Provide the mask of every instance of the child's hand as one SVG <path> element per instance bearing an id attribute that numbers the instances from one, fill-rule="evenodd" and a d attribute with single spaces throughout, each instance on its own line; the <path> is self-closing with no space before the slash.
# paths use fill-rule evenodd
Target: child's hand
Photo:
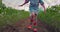
<path id="1" fill-rule="evenodd" d="M 19 5 L 19 7 L 22 6 L 24 5 Z"/>

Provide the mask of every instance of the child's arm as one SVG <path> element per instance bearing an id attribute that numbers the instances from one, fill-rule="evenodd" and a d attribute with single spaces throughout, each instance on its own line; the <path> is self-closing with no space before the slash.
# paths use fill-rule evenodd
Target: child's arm
<path id="1" fill-rule="evenodd" d="M 21 5 L 18 6 L 22 6 L 29 2 L 29 0 L 25 0 L 25 1 L 26 2 Z"/>
<path id="2" fill-rule="evenodd" d="M 45 10 L 44 2 L 41 0 L 39 0 L 39 2 L 44 9 L 44 13 L 46 13 L 46 8 Z"/>
<path id="3" fill-rule="evenodd" d="M 44 8 L 44 13 L 46 13 L 46 9 L 44 5 L 45 4 L 40 5 Z"/>

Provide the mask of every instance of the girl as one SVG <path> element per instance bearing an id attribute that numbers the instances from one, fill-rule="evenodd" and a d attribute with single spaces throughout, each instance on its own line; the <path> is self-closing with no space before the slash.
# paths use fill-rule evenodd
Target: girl
<path id="1" fill-rule="evenodd" d="M 26 4 L 30 1 L 30 3 L 29 7 L 31 20 L 31 25 L 33 23 L 34 25 L 34 29 L 32 30 L 36 31 L 37 30 L 35 26 L 37 25 L 37 23 L 36 19 L 39 9 L 39 2 L 44 9 L 45 14 L 46 13 L 45 6 L 44 7 L 44 2 L 41 0 L 25 0 L 25 2 L 21 5 L 18 6 L 22 6 Z M 30 25 L 27 27 L 31 29 L 33 27 Z M 34 20 L 35 20 L 35 21 L 34 22 Z"/>

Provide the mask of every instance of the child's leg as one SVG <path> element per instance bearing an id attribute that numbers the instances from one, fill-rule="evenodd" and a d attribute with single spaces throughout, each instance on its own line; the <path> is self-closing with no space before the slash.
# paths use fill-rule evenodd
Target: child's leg
<path id="1" fill-rule="evenodd" d="M 30 16 L 30 21 L 31 21 L 28 27 L 30 30 L 32 28 L 34 19 L 33 17 L 35 16 L 33 11 L 32 13 L 31 11 Z"/>
<path id="2" fill-rule="evenodd" d="M 30 15 L 30 19 L 32 23 L 36 21 L 36 16 L 37 16 L 35 12 L 32 12 Z"/>
<path id="3" fill-rule="evenodd" d="M 29 27 L 30 29 L 33 25 L 34 27 L 34 22 L 36 22 L 36 16 L 35 12 L 31 12 L 33 13 L 30 13 L 30 22 L 31 20 Z"/>
<path id="4" fill-rule="evenodd" d="M 36 32 L 37 32 L 37 13 L 33 12 L 30 14 L 31 20 L 31 24 L 33 28 L 33 31 Z"/>
<path id="5" fill-rule="evenodd" d="M 35 21 L 33 23 L 34 27 L 33 25 L 33 32 L 37 32 L 37 17 L 38 13 L 34 13 L 35 17 L 33 17 Z"/>
<path id="6" fill-rule="evenodd" d="M 31 23 L 30 21 L 30 26 L 29 26 L 31 30 L 32 27 L 33 31 L 37 31 L 37 15 L 38 13 L 34 11 L 35 12 L 31 12 L 30 15 L 30 19 Z"/>

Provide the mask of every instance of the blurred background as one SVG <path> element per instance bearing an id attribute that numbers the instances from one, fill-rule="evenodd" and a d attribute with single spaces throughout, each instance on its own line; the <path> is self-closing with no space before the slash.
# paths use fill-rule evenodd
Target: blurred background
<path id="1" fill-rule="evenodd" d="M 27 29 L 26 30 L 26 26 L 30 23 L 29 16 L 29 10 L 28 6 L 29 8 L 29 3 L 28 3 L 22 7 L 17 6 L 20 5 L 24 3 L 24 0 L 0 0 L 0 32 L 19 32 L 17 31 L 22 32 L 32 32 Z M 38 32 L 42 32 L 40 31 L 45 32 L 60 32 L 60 1 L 59 3 L 60 0 L 43 0 L 45 4 L 46 9 L 46 13 L 45 15 L 43 9 L 40 4 L 39 9 L 39 11 L 37 19 L 38 21 L 38 28 L 39 28 Z"/>
<path id="2" fill-rule="evenodd" d="M 27 11 L 29 10 L 29 3 L 28 3 L 22 7 L 19 7 L 17 6 L 23 4 L 25 0 L 2 0 L 2 4 L 3 2 L 8 8 L 8 6 L 11 7 L 15 8 L 20 10 L 23 9 Z M 59 5 L 60 3 L 59 1 L 60 1 L 60 0 L 47 0 L 43 0 L 45 4 L 46 9 L 49 5 L 50 6 Z M 40 7 L 41 7 L 41 6 L 40 5 Z"/>

